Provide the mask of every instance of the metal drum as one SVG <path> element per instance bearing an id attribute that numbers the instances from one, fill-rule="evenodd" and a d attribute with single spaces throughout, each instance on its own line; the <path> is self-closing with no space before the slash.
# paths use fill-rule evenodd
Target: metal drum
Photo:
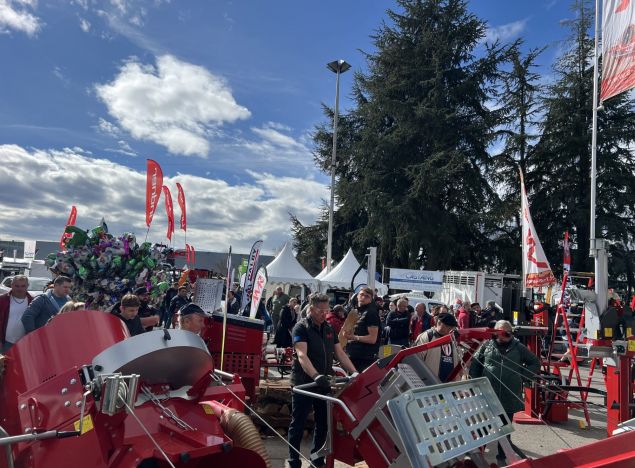
<path id="1" fill-rule="evenodd" d="M 92 363 L 95 375 L 120 372 L 125 375 L 132 374 L 139 374 L 141 381 L 149 385 L 160 384 L 168 384 L 175 389 L 186 385 L 191 386 L 204 376 L 213 370 L 213 361 L 202 339 L 196 334 L 183 330 L 171 330 L 167 331 L 157 330 L 138 335 L 127 339 L 112 346 L 96 356 Z"/>

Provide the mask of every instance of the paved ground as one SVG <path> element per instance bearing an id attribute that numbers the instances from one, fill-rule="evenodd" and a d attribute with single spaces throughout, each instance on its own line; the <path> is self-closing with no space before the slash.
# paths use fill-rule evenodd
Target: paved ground
<path id="1" fill-rule="evenodd" d="M 590 395 L 589 402 L 600 406 L 589 405 L 589 409 L 591 416 L 591 428 L 583 429 L 579 426 L 584 420 L 584 416 L 581 410 L 569 410 L 569 421 L 563 424 L 541 425 L 524 425 L 514 424 L 515 430 L 512 436 L 512 441 L 530 457 L 539 457 L 553 453 L 560 449 L 577 447 L 606 437 L 606 411 L 601 397 Z M 273 467 L 284 467 L 288 450 L 287 446 L 281 439 L 272 437 L 266 440 L 266 445 L 272 460 Z M 600 372 L 596 370 L 593 381 L 593 386 L 604 389 L 604 383 Z M 488 447 L 486 454 L 488 461 L 495 462 L 496 446 Z M 310 439 L 304 439 L 302 446 L 303 452 L 308 456 L 308 451 L 311 443 Z M 583 376 L 588 375 L 588 368 L 582 367 Z M 349 466 L 338 462 L 335 467 L 341 468 Z M 579 398 L 579 394 L 572 394 L 572 398 Z M 311 466 L 305 462 L 304 466 Z M 358 466 L 365 466 L 361 462 Z"/>

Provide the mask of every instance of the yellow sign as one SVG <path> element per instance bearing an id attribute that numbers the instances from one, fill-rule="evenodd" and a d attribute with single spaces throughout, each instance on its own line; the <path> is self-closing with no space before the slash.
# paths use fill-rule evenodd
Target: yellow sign
<path id="1" fill-rule="evenodd" d="M 604 328 L 604 334 L 605 338 L 611 338 L 613 335 L 613 329 L 611 328 Z"/>
<path id="2" fill-rule="evenodd" d="M 635 340 L 628 340 L 627 343 L 628 343 L 627 348 L 628 351 L 631 352 L 635 352 Z"/>
<path id="3" fill-rule="evenodd" d="M 82 431 L 81 433 L 82 435 L 94 429 L 94 426 L 91 417 L 89 413 L 88 415 L 84 416 L 83 421 Z M 74 422 L 74 427 L 75 431 L 79 431 L 80 427 L 80 420 L 78 420 Z"/>
<path id="4" fill-rule="evenodd" d="M 626 338 L 633 336 L 632 331 L 633 330 L 629 327 L 626 328 L 626 334 L 625 332 Z"/>

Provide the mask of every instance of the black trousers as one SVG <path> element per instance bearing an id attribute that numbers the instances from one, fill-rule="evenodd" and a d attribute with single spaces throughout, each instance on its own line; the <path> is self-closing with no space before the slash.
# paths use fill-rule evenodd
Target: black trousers
<path id="1" fill-rule="evenodd" d="M 292 393 L 292 418 L 289 429 L 288 436 L 288 441 L 291 446 L 299 451 L 307 417 L 312 409 L 314 410 L 314 416 L 315 426 L 313 438 L 313 446 L 311 453 L 318 451 L 325 444 L 327 433 L 327 416 L 326 401 L 299 394 Z M 299 454 L 290 447 L 288 462 L 290 468 L 301 468 L 301 459 Z M 324 463 L 323 457 L 313 462 L 317 467 Z"/>

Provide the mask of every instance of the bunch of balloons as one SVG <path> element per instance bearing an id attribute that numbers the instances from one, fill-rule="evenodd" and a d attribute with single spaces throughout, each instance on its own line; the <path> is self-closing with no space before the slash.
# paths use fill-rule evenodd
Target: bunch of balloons
<path id="1" fill-rule="evenodd" d="M 117 302 L 122 295 L 139 287 L 146 287 L 155 300 L 169 288 L 173 267 L 166 261 L 173 252 L 167 246 L 146 242 L 138 244 L 133 233 L 125 233 L 118 237 L 109 234 L 103 225 L 86 232 L 75 226 L 68 226 L 65 231 L 72 236 L 64 240 L 65 250 L 50 254 L 45 261 L 53 273 L 68 276 L 73 279 L 72 297 L 76 300 L 86 302 L 92 309 L 107 309 Z"/>

